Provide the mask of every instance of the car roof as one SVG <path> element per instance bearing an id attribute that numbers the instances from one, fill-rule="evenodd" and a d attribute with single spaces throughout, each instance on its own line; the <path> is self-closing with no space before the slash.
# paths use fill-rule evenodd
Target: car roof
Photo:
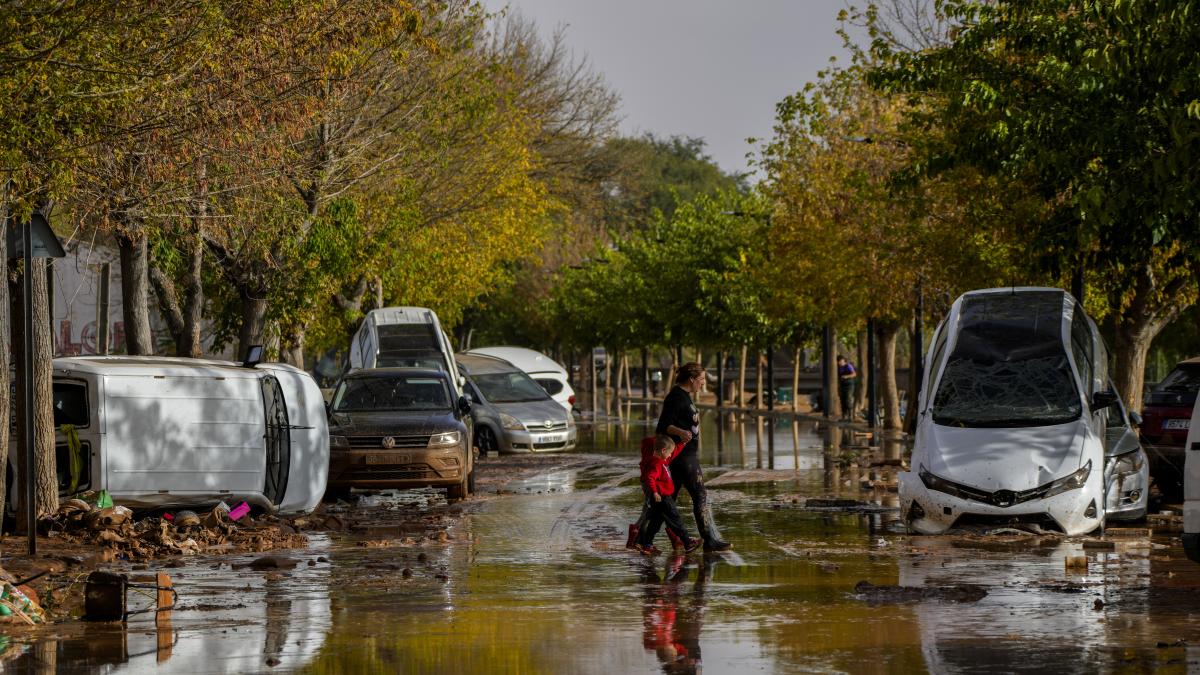
<path id="1" fill-rule="evenodd" d="M 1200 356 L 1182 360 L 1176 365 L 1200 365 Z"/>
<path id="2" fill-rule="evenodd" d="M 353 379 L 402 375 L 407 375 L 417 377 L 434 377 L 448 380 L 446 373 L 439 369 L 403 367 L 383 367 L 381 368 L 364 368 L 351 370 L 345 374 L 344 379 Z"/>
<path id="3" fill-rule="evenodd" d="M 566 375 L 565 368 L 548 356 L 535 350 L 522 347 L 508 346 L 493 346 L 469 350 L 466 354 L 491 356 L 505 360 L 528 373 L 556 373 Z"/>
<path id="4" fill-rule="evenodd" d="M 454 356 L 461 370 L 468 375 L 475 375 L 493 373 L 500 373 L 523 372 L 518 367 L 507 361 L 498 357 L 467 353 L 459 353 Z"/>

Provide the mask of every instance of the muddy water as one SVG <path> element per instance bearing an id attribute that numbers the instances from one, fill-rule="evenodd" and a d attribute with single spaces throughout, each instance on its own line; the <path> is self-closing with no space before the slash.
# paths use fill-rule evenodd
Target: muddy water
<path id="1" fill-rule="evenodd" d="M 702 437 L 717 522 L 735 552 L 650 560 L 623 549 L 625 528 L 639 509 L 635 448 L 648 426 L 631 414 L 581 429 L 580 461 L 511 484 L 469 504 L 449 543 L 376 549 L 339 537 L 314 537 L 311 549 L 292 553 L 301 565 L 283 572 L 215 569 L 210 558 L 174 570 L 183 608 L 164 629 L 145 618 L 132 619 L 127 627 L 68 624 L 37 640 L 10 636 L 5 667 L 27 672 L 435 672 L 458 673 L 848 672 L 1185 671 L 1200 667 L 1200 575 L 1170 535 L 1116 543 L 1114 551 L 1053 537 L 912 537 L 894 532 L 895 494 L 883 489 L 863 490 L 864 482 L 888 483 L 890 467 L 869 468 L 872 461 L 900 455 L 898 442 L 874 448 L 852 431 L 782 421 L 758 431 L 754 420 L 724 421 L 718 446 L 715 415 L 708 415 Z M 872 505 L 853 512 L 804 509 L 804 496 L 850 497 Z M 926 589 L 927 598 L 853 593 L 858 581 Z M 965 584 L 983 585 L 988 595 L 976 601 L 957 601 L 954 592 Z M 1066 558 L 1086 556 L 1088 567 L 1067 569 Z"/>

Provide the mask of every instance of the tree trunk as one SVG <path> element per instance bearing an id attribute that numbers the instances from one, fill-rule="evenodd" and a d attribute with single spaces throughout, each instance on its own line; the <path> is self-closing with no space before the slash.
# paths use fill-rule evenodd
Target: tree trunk
<path id="1" fill-rule="evenodd" d="M 130 355 L 153 355 L 153 345 L 149 318 L 148 249 L 146 237 L 140 233 L 118 233 L 116 238 L 120 254 L 122 285 L 123 318 L 126 340 L 126 353 Z"/>
<path id="2" fill-rule="evenodd" d="M 184 324 L 181 339 L 177 339 L 177 354 L 197 359 L 203 355 L 201 333 L 204 299 L 203 276 L 204 247 L 201 233 L 198 227 L 190 236 L 189 244 L 187 248 L 188 262 L 183 283 L 184 287 L 184 303 L 182 313 Z"/>
<path id="3" fill-rule="evenodd" d="M 796 345 L 793 352 L 792 392 L 792 406 L 793 412 L 798 411 L 798 404 L 800 393 L 801 364 L 803 351 L 802 345 Z"/>
<path id="4" fill-rule="evenodd" d="M 11 325 L 9 321 L 9 283 L 0 283 L 0 468 L 8 466 L 10 419 L 10 383 Z M 10 225 L 7 215 L 7 205 L 0 202 L 0 265 L 5 265 L 8 259 L 7 242 L 7 230 Z M 5 505 L 7 485 L 4 472 L 0 470 L 0 514 L 5 513 Z"/>
<path id="5" fill-rule="evenodd" d="M 285 363 L 301 369 L 305 369 L 304 360 L 304 347 L 306 332 L 305 328 L 294 328 L 287 331 L 282 340 L 281 361 Z"/>
<path id="6" fill-rule="evenodd" d="M 878 346 L 877 357 L 879 361 L 879 376 L 882 394 L 883 414 L 883 428 L 891 430 L 900 429 L 902 422 L 899 410 L 899 398 L 896 374 L 896 348 L 899 326 L 894 324 L 885 324 L 881 323 L 877 325 Z M 915 400 L 910 393 L 910 405 L 916 405 Z"/>
<path id="7" fill-rule="evenodd" d="M 1178 298 L 1184 285 L 1193 282 L 1185 278 L 1178 278 L 1164 286 L 1157 285 L 1154 271 L 1148 264 L 1137 271 L 1133 284 L 1133 298 L 1116 318 L 1115 370 L 1112 374 L 1112 379 L 1128 410 L 1141 412 L 1143 405 L 1146 356 L 1154 338 L 1189 305 L 1185 303 L 1180 303 Z"/>
<path id="8" fill-rule="evenodd" d="M 58 491 L 55 458 L 55 446 L 52 401 L 52 351 L 49 327 L 49 308 L 45 259 L 34 259 L 31 271 L 32 280 L 34 337 L 33 374 L 35 408 L 33 414 L 33 422 L 37 431 L 34 467 L 35 478 L 34 489 L 39 515 L 56 512 L 58 508 Z M 24 332 L 23 280 L 19 261 L 13 260 L 9 276 L 10 311 L 13 344 L 20 346 L 16 352 L 23 354 Z M 20 452 L 18 456 L 23 462 L 25 436 L 23 383 L 26 376 L 23 357 L 16 361 L 16 446 Z M 17 477 L 18 493 L 24 495 L 23 468 Z M 22 512 L 29 508 L 29 504 L 22 504 Z M 22 524 L 27 521 L 22 517 L 18 522 Z"/>
<path id="9" fill-rule="evenodd" d="M 756 377 L 755 384 L 756 388 L 755 403 L 755 409 L 761 410 L 765 408 L 765 402 L 763 382 L 764 374 L 764 358 L 762 352 L 755 350 L 756 362 Z"/>
<path id="10" fill-rule="evenodd" d="M 241 298 L 241 326 L 239 332 L 239 340 L 237 358 L 241 359 L 245 356 L 247 348 L 252 345 L 264 345 L 265 331 L 265 318 L 267 310 L 267 301 L 264 293 L 253 293 L 244 287 L 239 289 L 239 294 Z"/>
<path id="11" fill-rule="evenodd" d="M 905 431 L 909 433 L 915 433 L 919 401 L 918 383 L 921 375 L 916 366 L 921 347 L 916 341 L 915 326 L 915 321 L 909 329 L 910 356 L 909 361 L 909 374 L 907 388 L 907 403 L 903 426 Z"/>
<path id="12" fill-rule="evenodd" d="M 737 406 L 741 408 L 745 407 L 745 400 L 744 396 L 746 381 L 746 363 L 748 355 L 748 349 L 747 345 L 743 344 L 741 350 L 739 361 L 739 379 L 737 395 Z"/>

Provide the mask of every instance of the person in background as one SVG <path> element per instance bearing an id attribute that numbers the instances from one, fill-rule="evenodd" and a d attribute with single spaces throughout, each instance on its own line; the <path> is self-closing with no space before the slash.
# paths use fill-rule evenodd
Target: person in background
<path id="1" fill-rule="evenodd" d="M 841 403 L 843 419 L 855 420 L 855 396 L 858 379 L 858 374 L 854 365 L 843 356 L 839 355 L 837 359 L 838 387 L 839 399 Z"/>

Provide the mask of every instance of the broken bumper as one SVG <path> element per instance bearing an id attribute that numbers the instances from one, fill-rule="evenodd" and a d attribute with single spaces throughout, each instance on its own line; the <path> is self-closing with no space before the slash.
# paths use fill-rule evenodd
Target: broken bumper
<path id="1" fill-rule="evenodd" d="M 922 534 L 942 534 L 952 527 L 964 516 L 976 516 L 999 523 L 1006 519 L 1035 520 L 1040 516 L 1049 516 L 1067 536 L 1085 534 L 1099 527 L 1103 520 L 1100 472 L 1094 471 L 1082 487 L 1052 496 L 1003 507 L 986 504 L 929 489 L 915 472 L 902 472 L 898 478 L 902 517 L 910 528 Z M 1089 505 L 1094 508 L 1095 516 L 1088 516 Z"/>

